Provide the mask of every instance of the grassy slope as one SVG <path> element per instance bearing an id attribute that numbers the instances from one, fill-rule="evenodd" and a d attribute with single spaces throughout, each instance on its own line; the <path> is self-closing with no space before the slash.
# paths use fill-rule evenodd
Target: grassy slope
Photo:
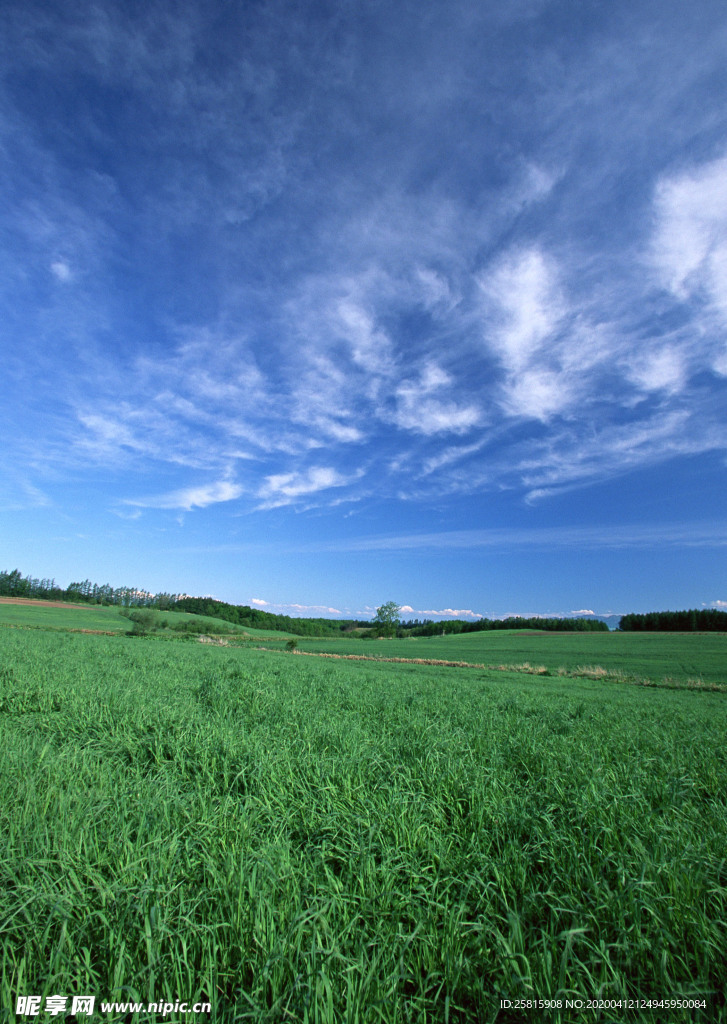
<path id="1" fill-rule="evenodd" d="M 727 683 L 727 634 L 594 633 L 532 634 L 525 632 L 503 630 L 443 637 L 365 641 L 350 639 L 305 639 L 298 642 L 301 650 L 384 657 L 425 658 L 479 663 L 488 665 L 529 663 L 546 666 L 554 674 L 560 667 L 573 671 L 580 666 L 601 666 L 609 671 L 621 671 L 629 675 L 659 679 L 668 677 L 681 681 L 700 678 L 707 682 Z"/>
<path id="2" fill-rule="evenodd" d="M 0 777 L 0 995 L 9 1021 L 17 993 L 95 993 L 101 998 L 212 998 L 215 1021 L 353 1023 L 578 1021 L 725 1022 L 724 964 L 727 960 L 727 762 L 724 751 L 727 699 L 723 694 L 657 690 L 511 673 L 312 659 L 285 654 L 35 631 L 1 630 L 0 640 L 0 747 L 5 770 Z M 680 996 L 706 999 L 705 1012 L 654 1009 L 628 1013 L 498 1011 L 499 998 L 651 998 Z"/>
<path id="3" fill-rule="evenodd" d="M 16 605 L 0 602 L 0 624 L 32 626 L 59 629 L 85 629 L 124 633 L 130 629 L 129 620 L 120 615 L 118 608 L 93 605 L 73 605 L 54 607 L 40 603 Z M 232 629 L 256 638 L 279 638 L 291 635 L 278 632 L 244 627 L 236 627 L 222 619 L 177 612 L 158 612 L 159 618 L 167 620 L 170 625 L 191 621 L 198 622 L 211 634 L 220 629 Z"/>

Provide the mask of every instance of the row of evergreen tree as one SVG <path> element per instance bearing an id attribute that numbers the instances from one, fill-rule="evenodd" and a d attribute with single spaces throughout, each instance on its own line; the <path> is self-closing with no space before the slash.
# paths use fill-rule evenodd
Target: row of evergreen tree
<path id="1" fill-rule="evenodd" d="M 134 607 L 154 607 L 163 610 L 171 609 L 182 595 L 165 594 L 152 594 L 144 589 L 131 587 L 113 587 L 109 584 L 98 585 L 87 579 L 79 582 L 72 582 L 65 588 L 60 587 L 54 579 L 23 576 L 19 569 L 0 571 L 0 596 L 24 597 L 25 598 Z"/>
<path id="2" fill-rule="evenodd" d="M 727 612 L 711 609 L 692 609 L 684 611 L 667 611 L 625 615 L 621 617 L 619 627 L 622 631 L 705 632 L 727 632 Z"/>
<path id="3" fill-rule="evenodd" d="M 504 619 L 494 619 L 483 618 L 475 621 L 449 620 L 435 622 L 430 620 L 401 623 L 401 628 L 413 636 L 430 636 L 446 634 L 454 634 L 506 629 L 533 630 L 539 631 L 608 632 L 608 625 L 600 619 L 580 618 L 532 617 L 528 618 L 514 616 Z"/>

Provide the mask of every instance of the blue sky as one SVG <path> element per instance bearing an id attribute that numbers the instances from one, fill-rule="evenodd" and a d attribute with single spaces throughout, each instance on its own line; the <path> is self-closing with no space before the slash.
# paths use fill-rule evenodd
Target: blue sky
<path id="1" fill-rule="evenodd" d="M 727 16 L 722 1 L 457 0 L 222 3 L 10 2 L 2 9 L 0 119 L 0 345 L 0 567 L 41 575 L 204 594 L 288 613 L 364 616 L 393 599 L 416 615 L 621 613 L 673 607 L 726 606 L 727 496 Z"/>

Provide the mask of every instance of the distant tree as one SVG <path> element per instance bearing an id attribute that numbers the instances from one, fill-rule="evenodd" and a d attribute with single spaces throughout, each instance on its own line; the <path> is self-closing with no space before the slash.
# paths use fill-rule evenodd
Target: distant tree
<path id="1" fill-rule="evenodd" d="M 28 588 L 27 581 L 23 578 L 19 569 L 11 571 L 4 571 L 0 576 L 0 594 L 5 595 L 20 596 L 26 593 Z"/>
<path id="2" fill-rule="evenodd" d="M 393 636 L 400 622 L 400 606 L 391 600 L 378 608 L 373 624 L 379 635 L 384 636 Z"/>
<path id="3" fill-rule="evenodd" d="M 681 632 L 710 631 L 727 632 L 727 613 L 713 609 L 691 609 L 682 611 L 668 611 L 645 613 L 632 613 L 622 616 L 619 623 L 620 631 Z"/>

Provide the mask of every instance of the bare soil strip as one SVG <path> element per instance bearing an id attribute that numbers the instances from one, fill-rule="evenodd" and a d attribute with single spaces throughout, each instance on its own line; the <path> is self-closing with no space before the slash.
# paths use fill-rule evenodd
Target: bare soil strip
<path id="1" fill-rule="evenodd" d="M 78 604 L 65 601 L 55 601 L 39 599 L 8 597 L 0 597 L 0 603 L 6 604 L 42 606 L 60 608 L 73 608 L 86 609 L 91 606 L 88 604 Z"/>
<path id="2" fill-rule="evenodd" d="M 296 650 L 291 653 L 298 655 L 334 659 L 368 661 L 439 666 L 446 667 L 456 667 L 486 669 L 494 667 L 483 664 L 461 661 L 452 661 L 433 659 L 390 657 L 380 657 L 376 656 L 309 652 Z"/>

